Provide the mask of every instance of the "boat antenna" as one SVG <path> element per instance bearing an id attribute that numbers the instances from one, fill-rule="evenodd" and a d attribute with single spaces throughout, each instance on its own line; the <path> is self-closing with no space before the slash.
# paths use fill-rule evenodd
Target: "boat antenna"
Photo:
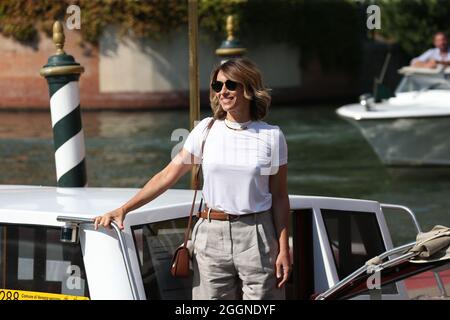
<path id="1" fill-rule="evenodd" d="M 391 52 L 388 52 L 385 59 L 381 72 L 379 79 L 379 80 L 381 84 L 384 80 L 384 79 L 387 69 L 389 63 L 391 58 Z"/>
<path id="2" fill-rule="evenodd" d="M 379 93 L 379 88 L 382 83 L 383 83 L 386 72 L 392 55 L 390 51 L 386 55 L 381 71 L 379 78 L 375 77 L 374 82 L 373 97 L 374 95 L 375 101 L 376 102 L 380 102 L 381 100 L 378 93 Z"/>

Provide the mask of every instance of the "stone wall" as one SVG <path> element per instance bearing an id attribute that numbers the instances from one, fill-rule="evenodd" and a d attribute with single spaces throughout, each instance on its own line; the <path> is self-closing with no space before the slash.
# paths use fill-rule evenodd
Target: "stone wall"
<path id="1" fill-rule="evenodd" d="M 182 30 L 165 37 L 159 41 L 147 40 L 118 39 L 113 29 L 109 29 L 102 37 L 98 48 L 87 45 L 81 46 L 80 35 L 75 31 L 65 30 L 66 40 L 64 50 L 75 57 L 76 61 L 86 68 L 80 79 L 81 105 L 83 109 L 118 109 L 135 110 L 157 108 L 170 108 L 187 107 L 189 102 L 188 81 L 188 41 L 187 30 Z M 317 102 L 343 98 L 356 95 L 355 79 L 344 73 L 324 73 L 317 61 L 311 62 L 306 69 L 301 70 L 298 50 L 283 44 L 258 44 L 246 43 L 249 58 L 255 61 L 262 71 L 266 85 L 272 89 L 274 105 L 288 104 L 299 105 L 305 102 Z M 0 109 L 22 109 L 49 110 L 49 100 L 47 83 L 39 74 L 40 68 L 45 65 L 49 56 L 56 52 L 52 40 L 41 33 L 39 39 L 34 45 L 24 45 L 0 35 Z M 199 43 L 199 74 L 202 106 L 208 107 L 208 90 L 210 71 L 219 61 L 214 52 L 219 44 L 200 32 Z"/>

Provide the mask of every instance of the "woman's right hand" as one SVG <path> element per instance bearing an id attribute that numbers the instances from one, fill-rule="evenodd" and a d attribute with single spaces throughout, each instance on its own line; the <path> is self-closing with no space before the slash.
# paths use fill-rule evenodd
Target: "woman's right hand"
<path id="1" fill-rule="evenodd" d="M 97 216 L 94 221 L 96 231 L 99 225 L 109 229 L 112 227 L 110 225 L 113 220 L 117 224 L 121 231 L 124 229 L 123 224 L 124 219 L 127 212 L 123 209 L 125 205 L 128 211 L 134 210 L 149 202 L 167 190 L 171 186 L 177 182 L 179 178 L 188 172 L 193 167 L 194 163 L 199 163 L 195 157 L 183 148 L 169 164 L 160 172 L 150 179 L 138 193 L 123 206 L 107 213 L 101 216 Z"/>
<path id="2" fill-rule="evenodd" d="M 120 230 L 124 230 L 123 223 L 126 214 L 123 208 L 119 208 L 105 214 L 101 216 L 97 216 L 94 221 L 94 226 L 96 231 L 97 230 L 99 225 L 104 227 L 108 229 L 112 229 L 110 225 L 113 220 L 118 226 Z"/>

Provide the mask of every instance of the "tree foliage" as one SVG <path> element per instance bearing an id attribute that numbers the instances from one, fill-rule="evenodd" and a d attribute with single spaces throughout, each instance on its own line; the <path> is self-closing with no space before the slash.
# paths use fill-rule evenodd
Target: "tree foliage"
<path id="1" fill-rule="evenodd" d="M 433 35 L 438 31 L 443 31 L 447 33 L 450 31 L 449 16 L 450 18 L 450 0 L 378 0 L 377 3 L 381 9 L 382 26 L 380 32 L 384 36 L 390 38 L 399 44 L 406 53 L 411 56 L 415 56 L 432 47 Z"/>
<path id="2" fill-rule="evenodd" d="M 317 56 L 325 69 L 353 69 L 359 65 L 362 50 L 361 43 L 365 26 L 365 17 L 362 13 L 358 4 L 353 1 L 340 0 L 279 0 L 275 1 L 253 0 L 248 2 L 242 13 L 242 29 L 243 37 L 252 38 L 258 38 L 263 43 L 268 40 L 284 42 L 300 49 L 303 64 L 308 63 L 312 57 Z"/>
<path id="3" fill-rule="evenodd" d="M 318 56 L 324 67 L 333 68 L 345 68 L 357 66 L 361 50 L 361 30 L 363 26 L 361 14 L 356 3 L 349 0 L 199 0 L 199 26 L 218 39 L 225 39 L 225 17 L 232 13 L 238 18 L 240 29 L 239 36 L 244 44 L 246 41 L 275 42 L 284 42 L 300 49 L 303 63 L 307 63 L 310 57 Z M 81 33 L 84 41 L 97 45 L 100 37 L 105 28 L 112 25 L 117 26 L 120 35 L 131 33 L 136 36 L 157 39 L 174 30 L 187 24 L 188 9 L 186 0 L 38 0 L 0 0 L 0 33 L 26 43 L 35 40 L 40 29 L 50 36 L 53 22 L 57 19 L 63 20 L 67 17 L 65 9 L 71 4 L 77 4 L 81 9 Z"/>

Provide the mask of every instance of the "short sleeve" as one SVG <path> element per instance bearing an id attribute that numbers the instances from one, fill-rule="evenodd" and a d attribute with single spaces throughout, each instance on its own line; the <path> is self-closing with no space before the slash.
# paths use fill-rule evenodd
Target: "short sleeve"
<path id="1" fill-rule="evenodd" d="M 279 166 L 286 164 L 288 161 L 288 149 L 286 140 L 284 135 L 280 128 L 279 131 L 279 155 Z"/>
<path id="2" fill-rule="evenodd" d="M 201 144 L 203 140 L 204 134 L 206 133 L 206 129 L 212 117 L 207 117 L 199 122 L 192 130 L 189 134 L 184 143 L 183 148 L 187 150 L 190 153 L 196 156 L 196 157 L 200 157 L 201 153 Z"/>
<path id="3" fill-rule="evenodd" d="M 270 142 L 270 161 L 266 167 L 262 168 L 261 173 L 263 175 L 273 175 L 277 173 L 280 166 L 287 164 L 288 158 L 288 149 L 285 137 L 281 129 L 277 126 L 272 126 L 272 129 L 268 130 L 268 138 Z"/>
<path id="4" fill-rule="evenodd" d="M 430 59 L 432 58 L 433 54 L 433 49 L 429 49 L 421 55 L 413 59 L 412 58 L 411 64 L 417 61 L 426 62 Z"/>

